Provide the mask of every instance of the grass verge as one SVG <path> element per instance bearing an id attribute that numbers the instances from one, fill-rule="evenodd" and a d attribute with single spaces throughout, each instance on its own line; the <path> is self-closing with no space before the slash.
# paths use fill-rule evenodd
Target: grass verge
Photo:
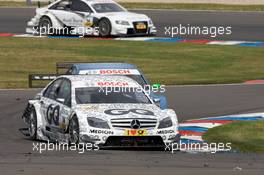
<path id="1" fill-rule="evenodd" d="M 264 5 L 235 5 L 215 4 L 198 4 L 180 3 L 121 3 L 123 6 L 129 9 L 169 9 L 188 10 L 217 10 L 236 11 L 264 11 Z"/>
<path id="2" fill-rule="evenodd" d="M 235 5 L 215 4 L 207 4 L 203 3 L 201 4 L 197 3 L 193 4 L 185 3 L 145 3 L 141 2 L 143 3 L 119 3 L 126 8 L 131 9 L 169 9 L 190 10 L 217 10 L 238 11 L 264 11 L 264 5 Z M 0 7 L 23 7 L 30 6 L 24 2 L 4 1 L 0 1 Z M 37 3 L 35 1 L 31 6 L 33 7 L 37 7 Z M 47 4 L 42 2 L 40 6 L 43 6 Z"/>
<path id="3" fill-rule="evenodd" d="M 222 83 L 233 83 L 242 82 L 246 80 L 264 77 L 264 48 L 257 48 L 234 46 L 227 46 L 205 45 L 185 43 L 165 43 L 133 41 L 99 40 L 83 38 L 84 39 L 62 39 L 40 38 L 23 38 L 1 37 L 0 46 L 1 50 L 0 55 L 0 88 L 23 88 L 27 87 L 27 76 L 31 73 L 55 73 L 55 63 L 63 61 L 83 61 L 87 62 L 94 61 L 119 61 L 133 63 L 137 65 L 141 68 L 153 83 L 157 82 L 165 84 L 199 84 Z"/>
<path id="4" fill-rule="evenodd" d="M 231 143 L 232 149 L 241 151 L 242 152 L 264 152 L 264 121 L 244 121 L 242 122 L 235 122 L 217 127 L 211 129 L 203 135 L 203 139 L 204 139 L 209 142 L 214 143 Z"/>

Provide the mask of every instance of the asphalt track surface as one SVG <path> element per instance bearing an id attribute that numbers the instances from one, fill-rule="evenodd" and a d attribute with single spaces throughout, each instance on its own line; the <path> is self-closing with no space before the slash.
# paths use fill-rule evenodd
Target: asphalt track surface
<path id="1" fill-rule="evenodd" d="M 172 154 L 169 152 L 153 150 L 110 150 L 86 151 L 82 154 L 70 151 L 46 151 L 42 153 L 33 150 L 33 142 L 25 137 L 17 130 L 24 126 L 20 118 L 28 99 L 32 98 L 39 90 L 0 90 L 0 174 L 6 175 L 23 174 L 27 175 L 46 174 L 66 175 L 71 174 L 80 174 L 91 175 L 89 174 L 103 175 L 107 174 L 112 175 L 125 174 L 129 175 L 142 174 L 150 175 L 171 174 L 193 174 L 198 175 L 211 174 L 218 175 L 229 174 L 262 175 L 264 170 L 264 154 L 216 153 L 218 154 L 202 153 L 194 154 L 179 152 Z M 176 110 L 181 121 L 189 119 L 221 115 L 264 111 L 264 85 L 234 85 L 218 86 L 182 86 L 168 87 L 166 92 L 169 99 L 170 107 Z"/>
<path id="2" fill-rule="evenodd" d="M 165 35 L 165 27 L 179 27 L 179 23 L 186 27 L 189 23 L 190 26 L 209 27 L 215 26 L 232 27 L 232 35 L 218 35 L 220 36 L 215 38 L 211 38 L 208 36 L 199 36 L 195 35 L 179 36 L 183 38 L 196 39 L 210 39 L 227 40 L 260 41 L 264 41 L 264 21 L 263 23 L 264 16 L 264 12 L 238 12 L 204 11 L 188 11 L 166 10 L 137 10 L 136 12 L 142 13 L 146 14 L 153 19 L 154 22 L 158 29 L 158 36 L 169 37 L 169 35 Z M 15 33 L 25 33 L 26 23 L 28 21 L 33 17 L 35 13 L 33 8 L 0 8 L 0 33 L 6 32 Z"/>

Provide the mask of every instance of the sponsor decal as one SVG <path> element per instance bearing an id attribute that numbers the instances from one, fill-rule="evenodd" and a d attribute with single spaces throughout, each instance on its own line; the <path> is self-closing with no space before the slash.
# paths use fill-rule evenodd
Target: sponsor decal
<path id="1" fill-rule="evenodd" d="M 90 129 L 90 133 L 95 134 L 103 134 L 112 135 L 115 133 L 113 131 L 107 130 L 102 130 Z"/>
<path id="2" fill-rule="evenodd" d="M 125 131 L 124 135 L 127 136 L 146 136 L 147 134 L 147 130 L 128 130 L 130 129 L 126 130 Z"/>
<path id="3" fill-rule="evenodd" d="M 117 70 L 113 69 L 115 70 L 100 70 L 100 74 L 111 74 L 109 75 L 116 74 L 131 74 L 130 71 L 131 70 L 120 70 L 122 69 Z"/>
<path id="4" fill-rule="evenodd" d="M 97 82 L 98 86 L 105 87 L 114 87 L 116 86 L 121 87 L 128 86 L 130 85 L 126 82 Z"/>
<path id="5" fill-rule="evenodd" d="M 100 74 L 105 75 L 140 75 L 140 72 L 136 69 L 96 69 L 94 70 L 83 70 L 79 71 L 79 74 L 87 74 L 87 75 L 91 74 L 100 75 Z"/>
<path id="6" fill-rule="evenodd" d="M 157 134 L 173 134 L 174 132 L 174 130 L 161 130 L 157 131 Z"/>
<path id="7" fill-rule="evenodd" d="M 132 109 L 128 110 L 124 109 L 107 109 L 109 110 L 105 110 L 104 113 L 110 115 L 124 115 L 130 113 L 130 112 L 141 115 L 146 115 L 155 116 L 155 114 L 151 111 L 144 109 Z"/>
<path id="8" fill-rule="evenodd" d="M 82 24 L 83 20 L 79 19 L 72 18 L 68 19 L 64 19 L 66 18 L 62 19 L 63 23 L 67 23 L 67 25 L 72 26 L 78 26 L 78 25 Z"/>
<path id="9" fill-rule="evenodd" d="M 57 78 L 57 76 L 40 76 L 36 75 L 31 77 L 33 78 L 31 79 L 38 80 L 52 80 Z"/>
<path id="10" fill-rule="evenodd" d="M 93 24 L 94 23 L 90 21 L 86 21 L 85 23 L 84 21 L 84 26 L 89 27 L 91 27 Z"/>
<path id="11" fill-rule="evenodd" d="M 91 17 L 87 17 L 86 21 L 84 22 L 84 26 L 89 27 L 91 27 L 93 24 L 93 18 Z"/>

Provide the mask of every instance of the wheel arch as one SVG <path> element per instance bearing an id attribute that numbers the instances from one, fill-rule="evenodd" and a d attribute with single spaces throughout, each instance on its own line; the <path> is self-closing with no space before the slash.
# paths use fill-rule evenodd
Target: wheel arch
<path id="1" fill-rule="evenodd" d="M 34 109 L 36 114 L 37 122 L 37 139 L 43 140 L 43 139 L 45 140 L 42 133 L 41 134 L 40 130 L 45 127 L 45 119 L 42 117 L 45 117 L 41 115 L 41 106 L 38 100 L 31 100 L 28 102 L 28 106 L 26 106 L 31 108 L 31 110 Z"/>
<path id="2" fill-rule="evenodd" d="M 59 21 L 57 17 L 54 15 L 50 13 L 47 13 L 43 14 L 40 18 L 39 22 L 40 22 L 42 18 L 46 17 L 47 18 L 51 21 L 52 27 L 57 28 L 63 27 L 63 23 Z"/>
<path id="3" fill-rule="evenodd" d="M 74 118 L 72 117 L 76 117 L 78 120 L 79 123 L 79 120 L 76 112 L 73 112 L 69 118 L 68 121 L 67 126 L 65 132 L 68 133 L 69 133 L 69 129 L 70 121 Z"/>

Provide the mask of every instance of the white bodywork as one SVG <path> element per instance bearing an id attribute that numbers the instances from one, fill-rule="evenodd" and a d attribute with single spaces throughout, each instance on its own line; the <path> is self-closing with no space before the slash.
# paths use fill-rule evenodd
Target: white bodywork
<path id="1" fill-rule="evenodd" d="M 153 23 L 151 19 L 147 16 L 143 14 L 139 14 L 128 11 L 113 1 L 109 0 L 79 0 L 86 4 L 90 7 L 91 12 L 78 11 L 74 11 L 70 9 L 52 9 L 56 4 L 61 2 L 63 0 L 59 0 L 54 2 L 47 6 L 40 8 L 36 9 L 36 14 L 27 24 L 26 32 L 28 33 L 39 34 L 38 30 L 40 19 L 45 16 L 51 19 L 52 27 L 56 29 L 62 29 L 66 27 L 70 27 L 72 29 L 72 33 L 80 35 L 99 35 L 97 22 L 104 18 L 109 20 L 111 24 L 111 35 L 115 36 L 124 35 L 153 35 L 157 33 L 156 28 Z M 118 12 L 98 13 L 92 5 L 100 3 L 112 3 L 117 5 L 124 11 Z M 146 25 L 146 33 L 138 32 L 132 33 L 136 31 L 136 26 L 135 22 L 139 22 L 141 25 L 144 24 Z"/>
<path id="2" fill-rule="evenodd" d="M 61 142 L 67 142 L 69 137 L 67 130 L 70 121 L 73 116 L 77 116 L 79 124 L 80 136 L 80 142 L 91 142 L 100 145 L 104 145 L 109 136 L 157 136 L 162 138 L 163 143 L 168 144 L 178 141 L 179 136 L 178 129 L 178 121 L 175 112 L 171 109 L 162 110 L 153 103 L 150 98 L 146 95 L 149 100 L 149 103 L 101 103 L 77 104 L 75 94 L 75 88 L 92 87 L 103 87 L 102 82 L 105 82 L 107 87 L 108 84 L 127 87 L 142 88 L 135 80 L 122 76 L 108 76 L 86 75 L 75 75 L 73 76 L 62 76 L 53 81 L 44 89 L 42 91 L 35 100 L 30 100 L 29 105 L 35 108 L 37 116 L 37 139 L 44 140 L 55 140 Z M 71 106 L 66 105 L 57 100 L 55 100 L 45 97 L 44 92 L 45 94 L 47 88 L 54 83 L 55 84 L 58 79 L 70 81 L 71 83 Z M 108 124 L 109 128 L 105 129 L 93 127 L 88 124 L 88 117 L 91 117 L 103 120 Z M 49 113 L 47 109 L 51 104 L 55 110 L 58 106 L 59 111 L 56 111 L 59 113 L 57 123 L 48 121 L 47 117 Z M 172 122 L 171 126 L 165 128 L 159 129 L 160 123 L 164 118 L 169 118 Z M 130 128 L 130 124 L 133 120 L 137 120 L 141 122 L 140 128 L 136 129 Z M 125 128 L 121 126 L 123 122 L 130 122 Z M 148 123 L 143 122 L 150 122 L 155 126 L 147 127 Z M 49 132 L 47 129 L 49 127 Z"/>

